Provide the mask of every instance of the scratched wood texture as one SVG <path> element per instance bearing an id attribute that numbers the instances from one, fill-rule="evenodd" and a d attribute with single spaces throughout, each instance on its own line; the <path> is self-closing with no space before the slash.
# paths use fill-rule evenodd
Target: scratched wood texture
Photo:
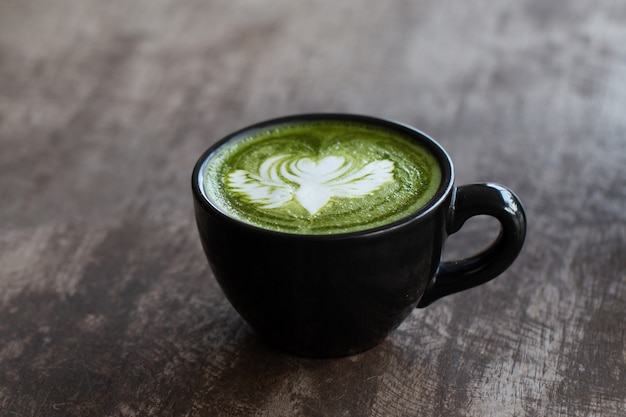
<path id="1" fill-rule="evenodd" d="M 626 411 L 626 6 L 619 0 L 582 0 L 380 1 L 238 0 L 190 1 L 0 0 L 0 416 L 11 416 L 625 416 Z M 455 160 L 458 184 L 490 180 L 511 186 L 525 203 L 529 221 L 527 246 L 512 268 L 489 285 L 451 296 L 413 314 L 382 345 L 352 358 L 315 360 L 286 356 L 263 345 L 230 307 L 208 269 L 194 227 L 190 189 L 190 171 L 200 153 L 225 134 L 256 121 L 287 114 L 317 111 L 364 113 L 408 122 L 436 137 Z M 492 220 L 477 218 L 449 241 L 446 257 L 462 256 L 486 244 L 496 231 Z"/>

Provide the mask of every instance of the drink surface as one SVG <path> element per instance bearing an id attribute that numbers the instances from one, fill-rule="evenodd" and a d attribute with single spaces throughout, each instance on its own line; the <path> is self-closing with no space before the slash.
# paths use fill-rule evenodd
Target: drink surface
<path id="1" fill-rule="evenodd" d="M 423 146 L 397 132 L 377 126 L 343 121 L 313 121 L 289 123 L 249 132 L 222 145 L 209 157 L 200 173 L 204 195 L 226 215 L 256 226 L 277 231 L 300 234 L 337 234 L 370 229 L 399 220 L 417 211 L 434 197 L 441 183 L 441 169 L 435 157 Z"/>

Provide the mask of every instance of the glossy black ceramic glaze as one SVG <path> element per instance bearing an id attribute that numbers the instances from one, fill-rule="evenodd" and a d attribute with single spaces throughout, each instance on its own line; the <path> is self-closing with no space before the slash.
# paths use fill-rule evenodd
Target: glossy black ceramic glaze
<path id="1" fill-rule="evenodd" d="M 424 307 L 443 296 L 482 284 L 498 276 L 514 261 L 522 247 L 526 228 L 525 214 L 520 202 L 510 190 L 497 184 L 476 184 L 455 188 L 452 164 L 447 154 L 436 142 L 421 132 L 402 124 L 365 116 L 334 114 L 312 114 L 287 117 L 260 123 L 230 135 L 205 152 L 195 166 L 192 178 L 195 213 L 202 245 L 215 276 L 229 301 L 250 325 L 273 345 L 299 355 L 319 357 L 343 356 L 360 352 L 379 343 L 406 318 L 415 307 Z M 374 124 L 399 131 L 426 146 L 435 154 L 442 168 L 442 183 L 435 197 L 419 211 L 395 223 L 365 231 L 330 235 L 298 235 L 271 231 L 246 224 L 224 214 L 212 205 L 202 194 L 200 184 L 202 163 L 224 142 L 245 132 L 278 123 L 331 119 Z M 467 218 L 481 214 L 494 216 L 502 226 L 500 235 L 490 248 L 474 257 L 463 261 L 441 263 L 441 255 L 446 236 L 459 230 Z"/>

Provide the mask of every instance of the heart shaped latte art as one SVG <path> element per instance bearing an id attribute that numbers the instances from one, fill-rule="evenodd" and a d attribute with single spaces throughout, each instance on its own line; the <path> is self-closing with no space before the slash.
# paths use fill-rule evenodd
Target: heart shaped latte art
<path id="1" fill-rule="evenodd" d="M 394 162 L 387 160 L 377 160 L 358 167 L 341 156 L 327 156 L 316 161 L 308 157 L 299 158 L 288 155 L 277 155 L 266 160 L 259 166 L 259 172 L 255 173 L 240 169 L 228 174 L 227 186 L 233 191 L 247 196 L 249 201 L 259 204 L 262 208 L 269 209 L 281 207 L 294 199 L 312 216 L 319 212 L 333 198 L 359 198 L 373 193 L 384 184 L 394 180 L 393 174 Z"/>

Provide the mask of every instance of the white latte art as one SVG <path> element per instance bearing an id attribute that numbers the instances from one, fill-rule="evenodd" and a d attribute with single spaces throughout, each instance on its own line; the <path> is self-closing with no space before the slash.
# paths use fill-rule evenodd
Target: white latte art
<path id="1" fill-rule="evenodd" d="M 387 160 L 379 160 L 368 163 L 360 167 L 355 167 L 353 163 L 340 156 L 327 156 L 315 161 L 309 157 L 299 158 L 288 155 L 277 155 L 266 160 L 260 165 L 258 174 L 240 169 L 228 174 L 227 185 L 232 191 L 245 195 L 251 201 L 266 209 L 278 208 L 294 199 L 312 216 L 319 212 L 333 197 L 342 198 L 358 198 L 373 193 L 384 184 L 393 181 L 394 162 Z"/>

